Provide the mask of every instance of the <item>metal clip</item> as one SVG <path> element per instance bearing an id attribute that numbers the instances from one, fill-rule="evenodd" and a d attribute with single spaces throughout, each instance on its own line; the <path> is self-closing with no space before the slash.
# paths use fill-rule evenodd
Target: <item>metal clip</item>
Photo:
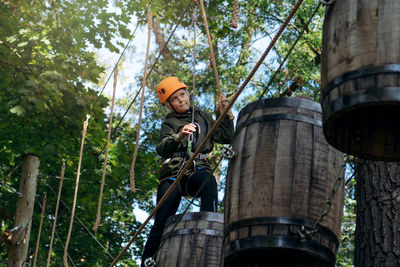
<path id="1" fill-rule="evenodd" d="M 225 146 L 223 149 L 222 153 L 223 157 L 227 158 L 228 159 L 233 159 L 236 155 L 237 153 L 234 151 L 233 151 L 231 147 Z"/>
<path id="2" fill-rule="evenodd" d="M 144 265 L 147 267 L 155 267 L 156 265 L 156 264 L 155 260 L 151 257 L 146 259 L 145 260 Z"/>

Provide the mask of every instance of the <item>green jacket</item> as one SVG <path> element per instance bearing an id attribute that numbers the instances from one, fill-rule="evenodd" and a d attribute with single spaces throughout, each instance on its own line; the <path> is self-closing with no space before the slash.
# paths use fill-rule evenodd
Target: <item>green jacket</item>
<path id="1" fill-rule="evenodd" d="M 176 177 L 181 166 L 184 159 L 182 156 L 176 156 L 175 152 L 187 152 L 188 137 L 183 138 L 180 142 L 175 142 L 173 135 L 179 133 L 186 124 L 191 123 L 192 117 L 192 108 L 190 112 L 182 114 L 171 112 L 167 116 L 161 127 L 160 138 L 157 148 L 157 153 L 163 158 L 164 163 L 160 171 L 160 180 L 165 178 Z M 201 151 L 202 154 L 210 153 L 213 149 L 214 142 L 224 144 L 228 144 L 233 140 L 234 130 L 233 122 L 226 115 L 224 120 L 204 146 Z M 195 109 L 194 121 L 197 126 L 196 131 L 193 135 L 192 151 L 193 153 L 205 138 L 215 123 L 215 120 L 208 113 Z M 197 167 L 211 171 L 211 169 L 208 160 L 196 159 L 196 165 Z M 193 166 L 191 166 L 185 174 L 189 174 L 194 171 Z"/>

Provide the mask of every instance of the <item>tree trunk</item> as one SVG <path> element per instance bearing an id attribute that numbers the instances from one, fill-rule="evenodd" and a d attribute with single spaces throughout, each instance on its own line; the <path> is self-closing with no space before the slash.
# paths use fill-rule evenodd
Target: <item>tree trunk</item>
<path id="1" fill-rule="evenodd" d="M 170 59 L 174 57 L 168 48 L 168 46 L 167 48 L 165 37 L 162 30 L 160 26 L 160 23 L 157 17 L 154 17 L 153 21 L 153 25 L 152 29 L 156 39 L 156 42 L 161 52 L 163 58 L 166 59 Z"/>
<path id="2" fill-rule="evenodd" d="M 37 184 L 37 179 L 38 169 L 40 161 L 37 155 L 29 154 L 24 156 L 24 165 L 23 165 L 21 181 L 19 191 L 23 194 L 22 198 L 18 198 L 14 227 L 11 231 L 11 241 L 8 245 L 8 250 L 9 258 L 8 267 L 20 266 L 25 262 L 27 255 L 29 243 L 29 239 L 32 221 L 32 217 L 35 200 Z"/>
<path id="3" fill-rule="evenodd" d="M 400 266 L 400 163 L 381 162 L 358 159 L 356 162 L 356 193 L 357 207 L 355 241 L 355 267 L 381 266 Z"/>

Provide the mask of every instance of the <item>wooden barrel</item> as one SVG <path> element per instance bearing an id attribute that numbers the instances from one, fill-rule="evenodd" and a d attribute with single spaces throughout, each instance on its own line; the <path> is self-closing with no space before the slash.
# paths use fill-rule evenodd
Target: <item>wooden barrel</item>
<path id="1" fill-rule="evenodd" d="M 236 132 L 237 136 L 232 146 L 237 155 L 229 163 L 226 186 L 224 209 L 224 266 L 334 266 L 338 246 L 344 202 L 344 183 L 341 183 L 335 195 L 330 211 L 315 234 L 307 238 L 303 238 L 304 232 L 311 232 L 320 217 L 323 205 L 330 196 L 338 174 L 343 175 L 343 154 L 328 144 L 323 136 L 320 104 L 304 98 L 276 98 L 263 100 L 259 104 L 253 103 L 248 105 L 239 113 Z"/>
<path id="2" fill-rule="evenodd" d="M 327 7 L 323 29 L 323 37 L 321 79 L 321 101 L 323 113 L 323 129 L 328 142 L 343 152 L 368 159 L 394 161 L 400 160 L 400 124 L 398 119 L 400 112 L 400 0 L 363 0 L 359 1 L 335 0 L 334 5 Z"/>
<path id="3" fill-rule="evenodd" d="M 188 213 L 183 215 L 179 214 L 171 217 L 167 220 L 162 239 L 163 244 L 156 256 L 156 267 L 169 267 L 173 266 L 186 267 L 217 267 L 221 266 L 222 254 L 223 224 L 223 214 L 211 212 L 198 212 L 194 213 Z"/>

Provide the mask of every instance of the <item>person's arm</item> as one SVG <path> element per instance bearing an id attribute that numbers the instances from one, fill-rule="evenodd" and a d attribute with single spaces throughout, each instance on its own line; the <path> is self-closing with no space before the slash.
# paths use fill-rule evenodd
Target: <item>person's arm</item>
<path id="1" fill-rule="evenodd" d="M 161 128 L 160 141 L 158 145 L 157 146 L 157 153 L 162 156 L 162 157 L 167 158 L 171 157 L 177 150 L 180 143 L 181 143 L 181 139 L 182 139 L 192 133 L 196 132 L 196 127 L 195 125 L 191 123 L 187 124 L 183 127 L 179 133 L 175 133 L 174 129 L 168 124 L 164 122 Z"/>
<path id="2" fill-rule="evenodd" d="M 181 140 L 177 140 L 174 129 L 168 124 L 167 123 L 163 123 L 161 128 L 160 135 L 159 143 L 157 145 L 157 153 L 164 158 L 168 158 L 172 156 L 177 150 Z"/>

